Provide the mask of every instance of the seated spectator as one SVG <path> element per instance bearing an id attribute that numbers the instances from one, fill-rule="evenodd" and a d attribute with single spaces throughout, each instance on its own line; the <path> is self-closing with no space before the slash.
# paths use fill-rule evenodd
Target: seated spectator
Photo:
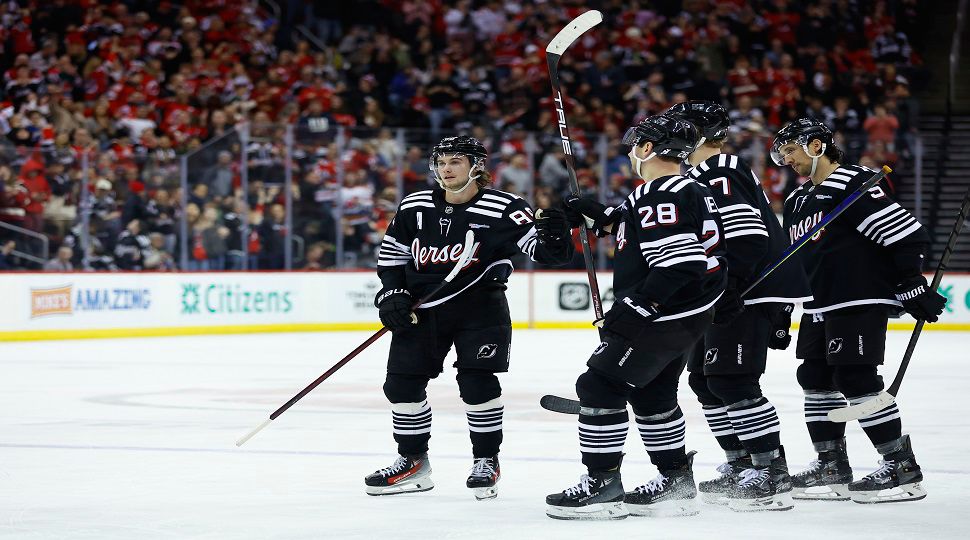
<path id="1" fill-rule="evenodd" d="M 863 129 L 867 132 L 869 142 L 881 142 L 885 144 L 887 149 L 892 150 L 894 146 L 896 131 L 899 127 L 898 119 L 894 115 L 888 114 L 885 105 L 878 104 L 873 107 L 873 115 L 867 118 L 863 125 Z"/>
<path id="2" fill-rule="evenodd" d="M 72 263 L 73 251 L 71 247 L 63 244 L 58 250 L 55 257 L 46 262 L 43 267 L 44 271 L 67 272 L 74 270 L 74 267 Z"/>
<path id="3" fill-rule="evenodd" d="M 308 270 L 322 270 L 334 266 L 334 257 L 333 246 L 324 242 L 318 242 L 311 245 L 307 250 L 304 263 L 301 269 Z"/>

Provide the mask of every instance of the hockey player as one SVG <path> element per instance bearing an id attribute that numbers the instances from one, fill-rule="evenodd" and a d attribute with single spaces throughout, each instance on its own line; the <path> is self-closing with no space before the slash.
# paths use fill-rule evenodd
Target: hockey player
<path id="1" fill-rule="evenodd" d="M 442 372 L 444 358 L 453 345 L 456 350 L 457 381 L 466 412 L 474 460 L 466 485 L 481 499 L 495 497 L 500 471 L 498 457 L 502 436 L 503 409 L 500 384 L 496 374 L 509 370 L 511 327 L 509 308 L 505 295 L 506 282 L 513 269 L 511 258 L 522 253 L 543 264 L 558 265 L 569 261 L 573 249 L 568 225 L 562 210 L 545 210 L 542 219 L 536 220 L 527 202 L 515 195 L 488 188 L 490 176 L 485 167 L 487 153 L 481 142 L 469 136 L 447 137 L 433 148 L 428 164 L 440 188 L 413 193 L 404 197 L 379 249 L 378 273 L 383 286 L 374 299 L 382 322 L 392 333 L 384 393 L 391 404 L 393 433 L 400 454 L 393 464 L 365 477 L 367 494 L 381 495 L 430 490 L 433 486 L 428 451 L 432 416 L 426 393 L 427 383 Z M 470 228 L 475 232 L 474 255 L 449 288 L 414 312 L 411 305 L 442 280 L 460 258 L 465 234 Z"/>
<path id="2" fill-rule="evenodd" d="M 704 334 L 713 319 L 713 307 L 722 294 L 727 279 L 722 260 L 717 257 L 722 235 L 715 218 L 716 208 L 708 190 L 696 182 L 679 174 L 679 165 L 697 144 L 697 131 L 689 122 L 662 115 L 650 117 L 629 129 L 621 142 L 632 147 L 629 155 L 633 172 L 647 182 L 634 190 L 619 208 L 607 208 L 589 199 L 571 199 L 572 223 L 577 226 L 583 215 L 592 220 L 598 233 L 615 233 L 617 243 L 613 284 L 616 300 L 601 322 L 601 341 L 587 361 L 588 370 L 577 378 L 576 388 L 582 407 L 579 417 L 579 438 L 583 464 L 589 469 L 577 485 L 546 497 L 548 516 L 560 519 L 619 519 L 629 515 L 693 515 L 696 489 L 692 473 L 693 452 L 685 453 L 685 419 L 677 403 L 678 379 L 684 368 L 688 350 Z M 652 462 L 661 472 L 655 479 L 624 494 L 619 468 L 629 423 L 627 402 L 632 406 L 641 437 Z"/>
<path id="3" fill-rule="evenodd" d="M 792 509 L 791 484 L 780 438 L 780 423 L 774 407 L 762 393 L 759 380 L 766 368 L 767 348 L 786 349 L 791 339 L 789 332 L 792 306 L 811 299 L 804 270 L 797 264 L 783 265 L 741 300 L 739 294 L 763 270 L 778 259 L 788 246 L 787 236 L 775 216 L 758 179 L 744 160 L 721 151 L 730 125 L 727 113 L 721 105 L 706 101 L 691 101 L 674 105 L 666 112 L 685 119 L 697 126 L 701 136 L 698 146 L 689 156 L 690 176 L 709 188 L 717 204 L 722 224 L 728 271 L 728 283 L 724 296 L 717 306 L 714 323 L 704 336 L 702 354 L 694 354 L 688 363 L 689 383 L 703 407 L 708 424 L 727 457 L 727 462 L 717 469 L 723 473 L 719 478 L 699 483 L 698 488 L 706 502 L 724 503 L 739 511 Z"/>
<path id="4" fill-rule="evenodd" d="M 864 401 L 884 389 L 876 367 L 883 363 L 888 318 L 905 312 L 929 322 L 937 321 L 946 299 L 930 289 L 920 270 L 930 240 L 926 231 L 911 214 L 890 199 L 881 186 L 876 185 L 802 248 L 800 259 L 808 275 L 814 299 L 805 304 L 796 346 L 796 356 L 803 361 L 796 372 L 799 384 L 804 389 L 806 423 L 818 457 L 807 470 L 792 477 L 797 498 L 843 500 L 872 504 L 925 498 L 920 467 L 915 460 L 909 436 L 902 434 L 899 410 L 895 404 L 858 421 L 882 458 L 878 470 L 854 482 L 846 451 L 843 424 L 827 421 L 827 411 Z M 875 172 L 857 165 L 842 165 L 843 153 L 833 142 L 831 131 L 820 121 L 802 117 L 779 130 L 770 152 L 777 165 L 788 166 L 809 179 L 785 200 L 785 224 L 792 242 L 799 238 Z"/>

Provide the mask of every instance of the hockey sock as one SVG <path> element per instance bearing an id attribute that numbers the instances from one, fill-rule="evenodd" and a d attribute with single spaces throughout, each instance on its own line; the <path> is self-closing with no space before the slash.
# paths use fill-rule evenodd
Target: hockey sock
<path id="1" fill-rule="evenodd" d="M 495 398 L 484 403 L 472 405 L 467 403 L 465 407 L 474 458 L 492 457 L 497 454 L 503 438 L 502 426 L 504 407 L 500 398 Z"/>
<path id="2" fill-rule="evenodd" d="M 622 452 L 629 425 L 629 415 L 626 409 L 589 409 L 585 408 L 580 411 L 578 431 L 583 464 L 591 471 L 609 470 L 619 466 L 622 458 Z"/>
<path id="3" fill-rule="evenodd" d="M 901 422 L 899 410 L 895 402 L 885 408 L 872 414 L 859 419 L 859 423 L 879 453 L 883 455 L 899 450 L 901 446 Z M 850 405 L 856 405 L 873 398 L 874 394 L 864 395 L 865 396 L 849 397 Z"/>
<path id="4" fill-rule="evenodd" d="M 729 461 L 744 457 L 748 453 L 741 441 L 735 433 L 727 413 L 727 407 L 721 405 L 717 406 L 703 405 L 703 409 L 706 420 L 716 440 L 725 453 L 726 457 Z"/>
<path id="5" fill-rule="evenodd" d="M 671 470 L 682 464 L 685 458 L 685 422 L 683 414 L 679 406 L 674 409 L 663 413 L 643 416 L 637 414 L 636 421 L 641 438 L 653 464 L 661 471 Z"/>
<path id="6" fill-rule="evenodd" d="M 780 424 L 775 408 L 765 397 L 754 399 L 743 400 L 727 406 L 727 415 L 735 433 L 744 446 L 752 457 L 754 465 L 768 465 L 775 456 L 780 446 Z"/>
<path id="7" fill-rule="evenodd" d="M 430 436 L 432 415 L 430 405 L 426 400 L 418 403 L 392 403 L 392 413 L 393 435 L 395 440 L 398 444 L 398 452 L 402 455 L 416 455 L 426 453 L 428 449 L 428 443 Z"/>
<path id="8" fill-rule="evenodd" d="M 816 452 L 823 452 L 837 449 L 839 442 L 845 437 L 845 424 L 843 423 L 829 421 L 827 415 L 829 411 L 847 406 L 844 396 L 839 391 L 831 391 L 805 390 L 805 418 L 808 431 Z"/>

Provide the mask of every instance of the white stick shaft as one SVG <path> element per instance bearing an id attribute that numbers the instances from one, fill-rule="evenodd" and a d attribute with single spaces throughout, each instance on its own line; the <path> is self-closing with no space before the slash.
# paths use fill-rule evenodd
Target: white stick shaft
<path id="1" fill-rule="evenodd" d="M 838 409 L 832 410 L 827 413 L 828 419 L 833 422 L 847 422 L 865 417 L 875 413 L 891 405 L 895 400 L 894 396 L 884 391 L 870 399 L 858 404 Z"/>
<path id="2" fill-rule="evenodd" d="M 269 425 L 272 421 L 272 419 L 267 419 L 254 429 L 247 434 L 241 438 L 236 442 L 236 446 L 240 447 L 260 431 Z"/>

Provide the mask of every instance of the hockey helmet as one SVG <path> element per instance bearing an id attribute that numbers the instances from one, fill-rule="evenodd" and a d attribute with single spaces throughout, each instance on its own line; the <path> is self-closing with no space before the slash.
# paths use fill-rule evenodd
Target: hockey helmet
<path id="1" fill-rule="evenodd" d="M 686 119 L 697 127 L 701 136 L 698 147 L 707 141 L 719 141 L 726 138 L 730 122 L 726 109 L 721 105 L 715 102 L 700 100 L 692 100 L 687 102 L 678 103 L 670 107 L 664 114 L 671 115 Z"/>
<path id="2" fill-rule="evenodd" d="M 699 141 L 699 134 L 697 128 L 689 122 L 673 115 L 662 114 L 649 117 L 627 130 L 622 140 L 622 144 L 637 147 L 647 142 L 653 142 L 653 152 L 642 161 L 650 160 L 654 155 L 672 157 L 683 161 L 692 153 Z"/>
<path id="3" fill-rule="evenodd" d="M 784 166 L 784 156 L 781 151 L 782 146 L 793 143 L 801 146 L 809 157 L 816 159 L 825 153 L 826 146 L 833 144 L 833 133 L 824 123 L 815 118 L 803 117 L 786 124 L 777 134 L 773 141 L 770 152 L 773 161 L 779 166 Z M 821 150 L 817 156 L 813 156 L 807 147 L 810 142 L 816 139 L 820 140 L 823 146 Z"/>
<path id="4" fill-rule="evenodd" d="M 429 160 L 429 168 L 438 183 L 443 189 L 456 193 L 463 191 L 473 181 L 479 177 L 479 172 L 484 170 L 488 155 L 484 145 L 476 138 L 466 135 L 459 135 L 442 139 L 432 150 Z M 438 174 L 436 166 L 437 159 L 443 155 L 463 155 L 467 157 L 471 165 L 468 182 L 458 190 L 447 188 Z"/>

